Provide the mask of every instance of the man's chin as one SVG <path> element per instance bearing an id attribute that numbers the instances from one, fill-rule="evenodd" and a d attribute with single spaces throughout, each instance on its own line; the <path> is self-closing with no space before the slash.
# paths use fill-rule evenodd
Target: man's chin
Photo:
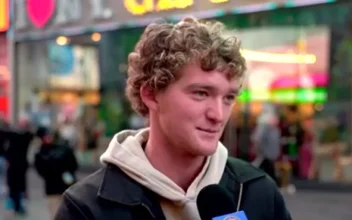
<path id="1" fill-rule="evenodd" d="M 217 148 L 217 144 L 215 145 L 211 145 L 205 146 L 207 145 L 203 145 L 199 148 L 199 152 L 200 156 L 210 156 L 214 154 L 216 152 Z"/>

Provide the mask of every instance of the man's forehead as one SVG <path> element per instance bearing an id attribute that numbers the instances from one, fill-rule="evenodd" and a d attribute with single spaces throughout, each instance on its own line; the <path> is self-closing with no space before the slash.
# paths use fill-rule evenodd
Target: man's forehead
<path id="1" fill-rule="evenodd" d="M 204 84 L 206 82 L 211 85 L 220 83 L 220 82 L 224 84 L 227 83 L 231 85 L 231 87 L 238 89 L 241 87 L 242 82 L 242 78 L 234 77 L 229 77 L 229 75 L 225 70 L 225 72 L 214 69 L 215 70 L 206 71 L 201 68 L 197 63 L 191 63 L 187 65 L 180 69 L 179 74 L 179 79 L 186 81 L 190 84 L 191 83 L 200 83 Z"/>

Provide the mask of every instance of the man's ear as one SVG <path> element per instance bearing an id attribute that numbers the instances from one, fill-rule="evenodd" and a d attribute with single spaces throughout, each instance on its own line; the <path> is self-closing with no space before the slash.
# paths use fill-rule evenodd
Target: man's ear
<path id="1" fill-rule="evenodd" d="M 146 84 L 143 84 L 140 89 L 140 95 L 143 102 L 148 108 L 148 109 L 152 110 L 156 110 L 157 108 L 157 103 L 156 96 L 155 92 L 150 89 Z"/>

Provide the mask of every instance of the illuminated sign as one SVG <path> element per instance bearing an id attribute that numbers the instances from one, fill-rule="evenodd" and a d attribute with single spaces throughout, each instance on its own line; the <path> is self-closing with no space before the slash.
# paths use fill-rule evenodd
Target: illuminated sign
<path id="1" fill-rule="evenodd" d="M 269 91 L 268 90 L 264 91 L 260 91 L 245 89 L 240 93 L 242 94 L 238 97 L 237 101 L 241 103 L 246 103 L 254 101 L 261 101 L 265 102 L 268 101 L 280 103 L 323 103 L 327 101 L 327 88 L 301 88 L 291 89 L 276 89 Z"/>
<path id="2" fill-rule="evenodd" d="M 55 8 L 55 1 L 53 0 L 40 1 L 36 0 L 28 0 L 27 3 L 27 11 L 29 19 L 30 19 L 35 27 L 40 28 L 44 27 L 45 25 L 51 17 L 54 12 Z"/>
<path id="3" fill-rule="evenodd" d="M 9 16 L 8 11 L 9 13 L 8 6 L 8 0 L 0 0 L 0 32 L 7 31 L 9 27 Z"/>
<path id="4" fill-rule="evenodd" d="M 33 26 L 39 29 L 45 27 L 51 19 L 53 25 L 62 25 L 76 22 L 82 19 L 83 14 L 85 10 L 83 7 L 87 1 L 77 0 L 44 0 L 46 1 L 38 0 L 18 0 L 15 2 L 16 12 L 17 10 L 15 25 L 16 29 L 22 29 L 28 27 L 28 20 L 30 20 Z M 110 8 L 105 7 L 105 0 L 90 0 L 88 4 L 91 6 L 91 10 L 89 12 L 89 20 L 101 19 L 99 20 L 111 18 L 112 12 Z"/>
<path id="5" fill-rule="evenodd" d="M 221 3 L 228 2 L 231 0 L 210 0 L 210 2 L 215 3 Z"/>
<path id="6" fill-rule="evenodd" d="M 215 4 L 229 2 L 229 0 L 207 0 L 201 4 L 200 1 L 192 0 L 123 0 L 121 1 L 111 0 L 46 0 L 15 0 L 15 7 L 16 14 L 15 19 L 15 29 L 17 30 L 30 28 L 32 26 L 38 29 L 41 29 L 47 26 L 54 26 L 71 25 L 81 23 L 85 21 L 91 23 L 97 21 L 101 21 L 113 18 L 119 18 L 121 15 L 126 17 L 126 21 L 130 20 L 132 15 L 139 15 L 139 16 L 155 12 L 165 12 L 176 9 L 183 10 L 195 5 L 195 8 L 210 7 Z M 3 2 L 6 0 L 0 0 Z"/>
<path id="7" fill-rule="evenodd" d="M 118 27 L 125 25 L 129 27 L 142 26 L 151 23 L 154 19 L 170 17 L 174 21 L 182 18 L 180 16 L 192 15 L 196 17 L 209 18 L 228 13 L 243 13 L 249 10 L 267 10 L 268 6 L 271 10 L 277 6 L 285 3 L 285 0 L 256 0 L 255 2 L 247 0 L 13 0 L 14 4 L 14 21 L 15 39 L 24 39 L 31 35 L 31 39 L 44 37 L 44 35 L 54 35 L 64 30 L 76 34 L 101 25 L 103 29 L 117 26 Z M 294 57 L 286 57 L 285 60 L 296 60 Z M 249 55 L 259 57 L 257 53 Z M 304 61 L 307 58 L 297 58 Z M 6 0 L 0 0 L 1 4 Z"/>
<path id="8" fill-rule="evenodd" d="M 124 0 L 124 4 L 127 10 L 131 13 L 135 15 L 142 15 L 150 12 L 157 11 L 163 11 L 175 9 L 183 9 L 191 6 L 194 4 L 194 0 L 143 0 L 140 4 L 139 2 L 141 1 L 133 0 Z"/>
<path id="9" fill-rule="evenodd" d="M 9 111 L 8 110 L 9 106 L 8 104 L 9 96 L 8 91 L 9 93 L 9 83 L 11 75 L 7 66 L 8 58 L 6 43 L 7 45 L 6 36 L 7 35 L 2 34 L 1 36 L 0 34 L 0 115 L 3 114 L 7 119 Z"/>

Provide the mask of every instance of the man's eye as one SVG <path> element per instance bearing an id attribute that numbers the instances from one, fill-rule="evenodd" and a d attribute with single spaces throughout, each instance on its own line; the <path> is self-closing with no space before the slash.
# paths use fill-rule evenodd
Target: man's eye
<path id="1" fill-rule="evenodd" d="M 234 100 L 235 102 L 236 96 L 234 95 L 229 95 L 225 97 L 225 102 L 224 100 L 225 104 L 229 104 L 229 105 L 233 104 Z"/>
<path id="2" fill-rule="evenodd" d="M 236 96 L 234 95 L 229 95 L 225 97 L 227 99 L 225 100 L 231 101 L 231 102 L 235 100 Z"/>
<path id="3" fill-rule="evenodd" d="M 203 91 L 195 91 L 194 94 L 200 97 L 206 97 L 208 95 L 207 92 Z"/>

